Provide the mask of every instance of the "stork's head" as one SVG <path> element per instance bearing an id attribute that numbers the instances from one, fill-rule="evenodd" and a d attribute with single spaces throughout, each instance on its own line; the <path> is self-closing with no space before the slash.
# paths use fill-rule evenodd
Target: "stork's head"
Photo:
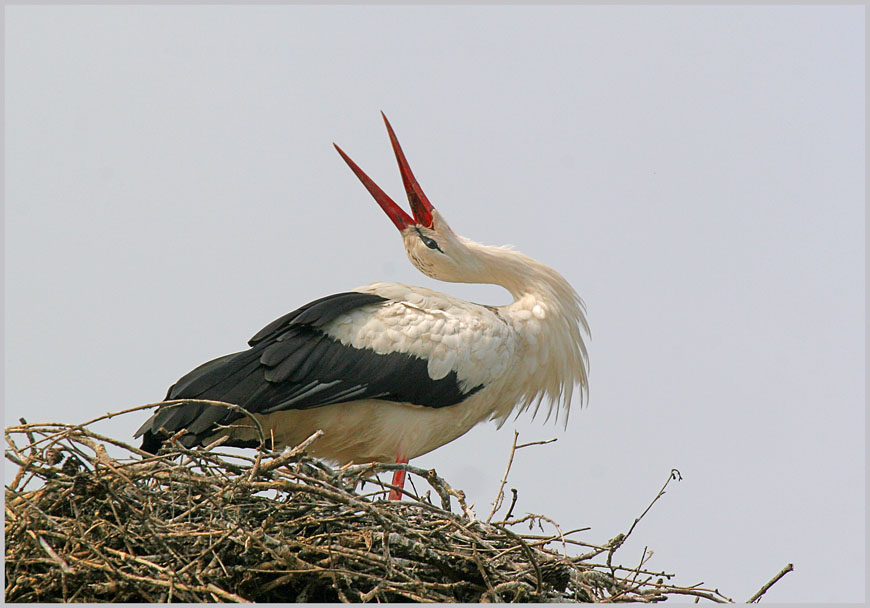
<path id="1" fill-rule="evenodd" d="M 403 243 L 409 258 L 416 268 L 428 276 L 441 280 L 457 282 L 479 282 L 483 266 L 468 246 L 470 242 L 454 233 L 440 214 L 430 203 L 413 174 L 387 117 L 382 113 L 397 161 L 413 215 L 412 218 L 380 188 L 335 144 L 335 148 L 402 234 Z"/>

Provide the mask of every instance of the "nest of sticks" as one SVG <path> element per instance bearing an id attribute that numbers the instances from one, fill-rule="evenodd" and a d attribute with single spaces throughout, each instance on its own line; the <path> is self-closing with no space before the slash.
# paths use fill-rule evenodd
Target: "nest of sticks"
<path id="1" fill-rule="evenodd" d="M 466 505 L 464 495 L 431 470 L 396 464 L 355 465 L 336 470 L 306 455 L 305 448 L 318 434 L 291 450 L 249 452 L 247 456 L 215 445 L 192 451 L 173 441 L 156 456 L 91 430 L 90 424 L 119 414 L 110 414 L 81 425 L 50 423 L 6 427 L 7 457 L 17 468 L 6 488 L 5 548 L 6 602 L 250 601 L 267 602 L 410 602 L 586 602 L 615 601 L 657 602 L 678 594 L 720 602 L 732 601 L 714 589 L 672 585 L 673 574 L 646 570 L 647 550 L 635 566 L 618 565 L 616 552 L 634 528 L 599 546 L 575 540 L 573 535 L 585 529 L 564 532 L 545 516 L 507 517 L 493 520 L 502 500 L 497 500 L 487 521 L 478 520 Z M 402 502 L 385 500 L 390 487 L 372 474 L 406 468 L 412 483 Z"/>

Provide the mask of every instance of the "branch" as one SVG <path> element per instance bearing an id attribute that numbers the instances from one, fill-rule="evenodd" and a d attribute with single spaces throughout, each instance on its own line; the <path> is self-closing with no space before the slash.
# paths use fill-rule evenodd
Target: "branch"
<path id="1" fill-rule="evenodd" d="M 794 570 L 793 564 L 789 563 L 776 575 L 769 581 L 757 592 L 747 600 L 747 603 L 757 603 L 764 594 L 777 582 L 788 573 Z"/>
<path id="2" fill-rule="evenodd" d="M 490 523 L 494 515 L 503 504 L 504 496 L 504 487 L 511 468 L 516 450 L 535 445 L 542 445 L 554 442 L 558 439 L 555 438 L 548 440 L 530 442 L 517 445 L 517 441 L 519 433 L 515 430 L 511 449 L 507 466 L 504 474 L 500 482 L 499 489 L 495 501 L 492 503 L 493 507 L 486 520 L 486 523 Z M 510 509 L 509 514 L 505 519 L 508 519 L 516 502 L 517 493 L 513 490 L 514 496 Z"/>

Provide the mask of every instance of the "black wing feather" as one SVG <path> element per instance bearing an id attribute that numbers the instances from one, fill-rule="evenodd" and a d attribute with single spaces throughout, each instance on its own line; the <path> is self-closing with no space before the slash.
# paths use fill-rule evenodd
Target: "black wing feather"
<path id="1" fill-rule="evenodd" d="M 317 336 L 307 339 L 304 337 L 300 340 L 284 344 L 287 348 L 278 362 L 272 369 L 266 370 L 264 375 L 266 380 L 273 383 L 281 383 L 287 380 L 304 362 L 306 358 L 317 345 L 322 338 Z"/>
<path id="2" fill-rule="evenodd" d="M 282 329 L 297 325 L 306 325 L 319 328 L 335 319 L 342 314 L 372 304 L 379 304 L 385 302 L 386 298 L 374 294 L 355 292 L 344 292 L 315 300 L 283 316 L 269 324 L 252 337 L 249 341 L 250 347 L 272 336 Z"/>
<path id="3" fill-rule="evenodd" d="M 289 380 L 295 383 L 299 383 L 304 381 L 321 362 L 325 359 L 325 355 L 329 352 L 330 340 L 325 337 L 321 337 L 316 343 L 305 359 L 301 363 L 290 376 Z"/>
<path id="4" fill-rule="evenodd" d="M 483 386 L 461 389 L 455 371 L 435 381 L 428 374 L 428 361 L 404 353 L 378 354 L 369 349 L 359 349 L 345 345 L 324 333 L 321 328 L 343 314 L 364 307 L 382 304 L 390 300 L 377 295 L 357 292 L 344 292 L 313 301 L 268 324 L 250 340 L 248 350 L 224 356 L 201 365 L 183 377 L 168 390 L 167 399 L 203 399 L 237 404 L 253 413 L 263 414 L 286 409 L 308 409 L 356 399 L 375 398 L 430 407 L 444 407 L 458 403 Z M 229 423 L 242 417 L 240 412 L 223 407 L 191 403 L 160 408 L 137 432 L 136 436 L 144 435 L 143 449 L 156 452 L 164 436 L 186 429 L 180 441 L 187 446 L 196 445 L 215 431 L 217 425 Z M 230 438 L 229 445 L 248 445 Z"/>

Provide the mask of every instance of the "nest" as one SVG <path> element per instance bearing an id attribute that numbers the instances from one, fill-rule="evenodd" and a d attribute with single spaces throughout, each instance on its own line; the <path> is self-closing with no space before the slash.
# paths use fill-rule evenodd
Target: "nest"
<path id="1" fill-rule="evenodd" d="M 6 428 L 7 457 L 18 469 L 6 490 L 5 550 L 6 602 L 126 602 L 130 601 L 387 602 L 399 601 L 444 602 L 583 602 L 616 601 L 658 602 L 672 595 L 689 595 L 716 601 L 730 601 L 713 589 L 670 585 L 671 574 L 645 570 L 646 549 L 638 566 L 618 566 L 615 555 L 627 533 L 599 546 L 580 542 L 541 515 L 478 521 L 465 503 L 464 495 L 432 471 L 405 465 L 371 464 L 334 469 L 306 455 L 304 449 L 317 435 L 293 449 L 277 453 L 262 451 L 242 456 L 215 445 L 193 451 L 173 442 L 156 456 L 92 431 L 89 425 L 23 424 Z M 371 475 L 406 468 L 412 483 L 402 502 L 385 500 L 389 486 Z M 543 533 L 545 523 L 554 533 Z"/>

